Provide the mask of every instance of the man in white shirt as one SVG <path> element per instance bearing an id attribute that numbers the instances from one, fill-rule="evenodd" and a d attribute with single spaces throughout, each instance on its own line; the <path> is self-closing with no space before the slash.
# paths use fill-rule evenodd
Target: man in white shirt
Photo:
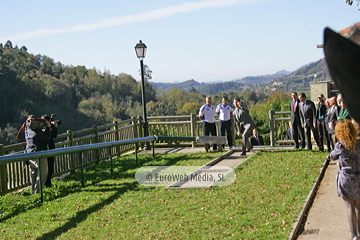
<path id="1" fill-rule="evenodd" d="M 228 145 L 231 149 L 234 148 L 233 143 L 232 126 L 232 122 L 231 120 L 234 109 L 232 105 L 228 104 L 228 100 L 227 96 L 222 98 L 222 103 L 217 106 L 216 109 L 216 114 L 218 114 L 220 122 L 220 136 L 225 136 L 225 132 L 226 130 L 227 142 L 228 140 Z"/>
<path id="2" fill-rule="evenodd" d="M 210 133 L 211 135 L 212 136 L 216 136 L 216 129 L 215 120 L 216 108 L 214 104 L 212 104 L 212 100 L 210 96 L 207 96 L 205 102 L 205 103 L 200 109 L 199 113 L 199 117 L 202 121 L 202 127 L 204 136 L 209 136 Z M 209 149 L 209 144 L 205 144 L 205 149 L 207 153 Z M 217 151 L 217 144 L 213 144 L 213 151 Z"/>

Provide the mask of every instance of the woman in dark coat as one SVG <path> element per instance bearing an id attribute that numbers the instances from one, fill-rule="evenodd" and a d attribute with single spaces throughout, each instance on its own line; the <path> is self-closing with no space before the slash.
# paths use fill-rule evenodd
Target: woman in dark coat
<path id="1" fill-rule="evenodd" d="M 328 137 L 328 133 L 326 128 L 325 119 L 327 108 L 325 104 L 324 96 L 322 94 L 317 96 L 317 100 L 318 102 L 316 106 L 316 124 L 319 134 L 319 142 L 320 146 L 323 146 L 324 144 L 324 136 L 325 136 L 327 148 L 328 152 L 330 152 L 330 142 Z"/>

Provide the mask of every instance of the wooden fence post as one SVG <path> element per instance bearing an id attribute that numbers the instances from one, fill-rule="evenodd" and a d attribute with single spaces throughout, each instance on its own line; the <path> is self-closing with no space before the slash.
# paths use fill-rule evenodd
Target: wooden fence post
<path id="1" fill-rule="evenodd" d="M 70 159 L 70 173 L 73 174 L 75 173 L 76 166 L 75 162 L 75 158 L 74 154 L 71 154 L 69 155 Z M 72 146 L 74 146 L 73 138 L 73 134 L 71 130 L 67 130 L 67 135 L 68 133 L 67 140 L 68 142 L 69 140 L 69 145 Z"/>
<path id="2" fill-rule="evenodd" d="M 133 126 L 133 130 L 134 138 L 138 138 L 139 137 L 138 128 L 139 124 L 137 124 L 136 117 L 132 117 L 132 123 L 134 127 Z"/>
<path id="3" fill-rule="evenodd" d="M 114 129 L 116 130 L 115 133 L 115 141 L 119 141 L 120 138 L 119 137 L 118 121 L 113 121 L 114 125 Z M 120 146 L 117 146 L 116 149 L 116 153 L 119 158 L 120 156 Z M 110 156 L 111 154 L 111 147 L 110 149 Z"/>
<path id="4" fill-rule="evenodd" d="M 95 135 L 94 139 L 94 143 L 99 143 L 98 130 L 98 129 L 97 125 L 94 125 L 92 126 L 94 130 L 93 129 L 93 134 Z M 96 163 L 99 163 L 100 159 L 100 155 L 99 151 L 101 150 L 98 149 L 96 150 L 95 151 L 95 157 Z"/>
<path id="5" fill-rule="evenodd" d="M 139 123 L 138 128 L 139 126 L 138 136 L 139 138 L 143 137 L 143 118 L 142 116 L 138 116 L 139 120 Z M 139 144 L 141 145 L 141 149 L 142 147 L 143 149 L 144 143 Z"/>
<path id="6" fill-rule="evenodd" d="M 195 129 L 196 115 L 194 114 L 190 114 L 191 126 L 191 136 L 194 137 L 195 137 Z M 192 147 L 195 148 L 196 146 L 195 141 L 192 142 Z"/>
<path id="7" fill-rule="evenodd" d="M 274 124 L 274 111 L 270 110 L 269 112 L 270 124 L 270 146 L 274 146 L 274 129 L 275 131 Z"/>
<path id="8" fill-rule="evenodd" d="M 138 116 L 139 120 L 139 130 L 141 131 L 138 132 L 139 138 L 142 137 L 143 137 L 143 117 L 142 116 Z"/>
<path id="9" fill-rule="evenodd" d="M 138 129 L 138 125 L 140 124 L 137 124 L 136 119 L 136 117 L 131 118 L 134 120 L 132 122 L 134 126 L 133 129 L 134 138 L 138 138 L 139 136 Z M 135 147 L 135 151 L 137 154 L 138 145 L 136 142 Z"/>
<path id="10" fill-rule="evenodd" d="M 3 164 L 1 165 L 0 166 L 0 195 L 4 195 L 6 193 L 7 189 L 7 175 L 6 166 L 7 165 Z M 3 156 L 4 154 L 4 148 L 3 144 L 0 144 L 0 156 Z"/>

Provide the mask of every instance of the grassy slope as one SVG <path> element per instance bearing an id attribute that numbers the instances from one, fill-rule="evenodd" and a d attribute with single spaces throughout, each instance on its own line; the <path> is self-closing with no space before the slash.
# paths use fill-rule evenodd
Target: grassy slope
<path id="1" fill-rule="evenodd" d="M 298 151 L 279 151 L 275 152 L 259 152 L 236 169 L 237 180 L 229 186 L 206 189 L 166 190 L 161 187 L 140 186 L 134 178 L 137 167 L 133 162 L 133 156 L 126 156 L 115 162 L 115 171 L 113 179 L 108 173 L 109 163 L 100 164 L 96 169 L 88 169 L 86 175 L 86 188 L 80 188 L 79 176 L 56 182 L 54 189 L 46 189 L 45 196 L 46 202 L 39 204 L 39 196 L 29 195 L 28 191 L 18 194 L 8 194 L 0 199 L 0 230 L 2 239 L 52 239 L 56 238 L 63 239 L 286 239 L 293 223 L 297 217 L 325 159 L 326 153 Z M 176 154 L 160 155 L 154 160 L 148 155 L 139 155 L 140 160 L 147 165 L 203 165 L 219 154 L 205 154 L 200 152 L 192 154 Z"/>

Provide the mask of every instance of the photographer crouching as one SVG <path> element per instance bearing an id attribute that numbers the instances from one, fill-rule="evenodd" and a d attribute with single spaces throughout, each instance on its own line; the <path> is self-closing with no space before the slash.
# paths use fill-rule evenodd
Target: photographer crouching
<path id="1" fill-rule="evenodd" d="M 58 128 L 56 127 L 62 123 L 61 120 L 54 120 L 54 118 L 55 114 L 51 114 L 51 116 L 47 115 L 43 115 L 41 118 L 46 120 L 50 122 L 51 125 L 50 130 L 51 134 L 50 135 L 50 139 L 48 145 L 48 149 L 55 149 L 54 137 L 55 138 L 57 138 Z M 52 187 L 52 181 L 51 183 L 52 176 L 54 172 L 54 157 L 51 157 L 47 158 L 48 169 L 48 173 L 45 184 L 46 187 Z"/>
<path id="2" fill-rule="evenodd" d="M 45 119 L 34 118 L 31 114 L 26 121 L 24 125 L 25 136 L 26 144 L 25 153 L 36 152 L 46 150 L 48 149 L 48 145 L 51 137 L 51 124 L 49 120 Z M 28 162 L 30 166 L 31 176 L 32 194 L 39 193 L 39 187 L 38 166 L 38 160 L 29 160 Z M 46 157 L 41 159 L 40 158 L 41 172 L 40 174 L 42 179 L 41 186 L 44 186 L 46 180 L 48 175 L 48 166 Z"/>

